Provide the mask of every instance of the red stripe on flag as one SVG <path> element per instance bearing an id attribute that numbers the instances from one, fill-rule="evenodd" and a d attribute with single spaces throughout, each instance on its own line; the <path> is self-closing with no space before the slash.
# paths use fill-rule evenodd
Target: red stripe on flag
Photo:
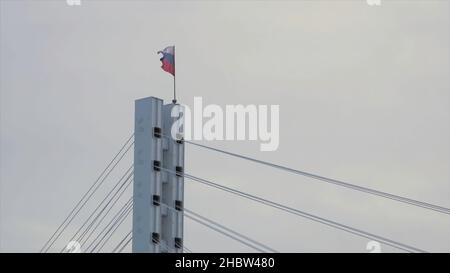
<path id="1" fill-rule="evenodd" d="M 161 68 L 165 71 L 175 76 L 175 69 L 173 65 L 168 61 L 163 60 L 162 63 L 162 64 Z"/>

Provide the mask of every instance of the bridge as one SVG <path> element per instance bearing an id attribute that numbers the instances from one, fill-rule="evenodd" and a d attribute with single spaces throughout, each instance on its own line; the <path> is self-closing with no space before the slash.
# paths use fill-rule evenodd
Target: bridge
<path id="1" fill-rule="evenodd" d="M 222 223 L 204 216 L 184 205 L 184 187 L 187 180 L 218 191 L 254 202 L 262 207 L 274 209 L 279 212 L 307 219 L 337 230 L 374 241 L 407 252 L 428 252 L 419 246 L 410 245 L 392 238 L 317 215 L 307 210 L 274 201 L 237 188 L 224 185 L 223 181 L 215 181 L 203 178 L 184 170 L 184 146 L 188 145 L 209 151 L 213 154 L 220 154 L 281 172 L 287 172 L 293 175 L 305 177 L 319 183 L 326 183 L 362 194 L 390 200 L 410 206 L 440 214 L 444 217 L 450 215 L 450 208 L 417 200 L 376 189 L 361 186 L 357 184 L 331 178 L 299 169 L 265 161 L 182 138 L 182 131 L 174 138 L 171 133 L 171 127 L 181 115 L 181 106 L 174 103 L 164 105 L 161 99 L 152 97 L 136 100 L 135 132 L 130 135 L 78 202 L 41 248 L 41 252 L 48 252 L 61 243 L 62 236 L 87 207 L 88 201 L 96 204 L 72 236 L 68 244 L 64 241 L 60 252 L 83 252 L 92 253 L 105 252 L 122 253 L 132 244 L 132 252 L 152 252 L 189 253 L 194 251 L 184 243 L 184 222 L 185 218 L 246 246 L 252 251 L 273 253 L 279 251 L 271 246 L 269 242 L 262 242 L 252 238 L 252 234 L 245 234 Z M 118 234 L 118 229 L 132 216 L 133 225 L 126 234 Z M 110 174 L 122 164 L 125 170 L 117 181 L 111 182 Z M 102 198 L 94 195 L 108 183 L 114 183 Z M 134 162 L 125 162 L 124 157 L 134 149 Z M 119 238 L 117 244 L 108 248 L 111 238 Z M 133 194 L 128 193 L 133 183 Z M 173 112 L 179 113 L 175 118 Z"/>

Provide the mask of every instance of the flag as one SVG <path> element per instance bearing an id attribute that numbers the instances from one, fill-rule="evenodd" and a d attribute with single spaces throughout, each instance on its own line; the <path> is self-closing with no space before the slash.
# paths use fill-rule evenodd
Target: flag
<path id="1" fill-rule="evenodd" d="M 160 58 L 160 60 L 162 63 L 162 64 L 161 68 L 165 71 L 175 76 L 175 46 L 169 46 L 164 49 L 165 50 L 159 51 L 158 50 L 158 54 L 163 54 L 162 58 Z"/>

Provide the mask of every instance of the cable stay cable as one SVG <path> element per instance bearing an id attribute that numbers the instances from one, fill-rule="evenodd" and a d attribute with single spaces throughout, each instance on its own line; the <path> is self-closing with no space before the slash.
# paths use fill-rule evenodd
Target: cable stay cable
<path id="1" fill-rule="evenodd" d="M 122 252 L 125 248 L 125 247 L 129 246 L 128 245 L 132 240 L 132 235 L 123 246 L 118 252 L 118 253 L 122 253 Z"/>
<path id="2" fill-rule="evenodd" d="M 109 241 L 119 227 L 127 218 L 132 211 L 132 205 L 129 209 L 119 222 L 116 222 L 118 223 L 114 225 L 114 229 L 110 232 L 108 233 L 108 237 L 105 238 L 101 244 L 98 250 L 97 251 L 98 254 Z"/>
<path id="3" fill-rule="evenodd" d="M 125 185 L 129 179 L 132 174 L 127 175 L 132 168 L 134 166 L 132 165 L 119 180 L 100 203 L 91 213 L 89 216 L 77 230 L 75 234 L 71 237 L 70 241 L 75 240 L 84 244 L 82 241 L 87 232 L 91 229 L 92 225 L 97 221 L 98 217 L 102 214 L 105 209 L 111 202 L 117 194 Z M 94 217 L 94 216 L 98 209 L 107 201 L 108 201 L 101 211 Z M 85 229 L 78 238 L 77 237 L 79 233 L 84 229 Z M 114 196 L 108 199 L 115 190 Z M 92 222 L 86 228 L 85 227 L 90 221 Z M 123 178 L 128 175 L 127 180 L 126 178 L 123 182 Z M 60 252 L 64 252 L 64 248 L 60 251 Z M 113 205 L 117 202 L 117 198 Z M 120 185 L 120 186 L 117 190 L 116 188 Z M 122 195 L 125 190 L 123 190 Z M 93 217 L 95 218 L 91 221 Z"/>
<path id="4" fill-rule="evenodd" d="M 132 202 L 132 198 L 130 198 L 122 207 L 119 211 L 116 212 L 116 213 L 97 235 L 90 243 L 86 249 L 86 251 L 90 249 L 96 242 L 106 231 L 111 225 L 116 222 L 118 218 L 122 217 L 122 216 L 126 211 L 129 207 Z M 83 244 L 87 245 L 87 241 Z"/>
<path id="5" fill-rule="evenodd" d="M 358 236 L 378 241 L 396 248 L 409 252 L 425 252 L 427 251 L 411 246 L 374 234 L 355 228 L 330 220 L 284 205 L 253 195 L 244 192 L 203 179 L 185 173 L 172 171 L 164 168 L 159 168 L 162 170 L 177 176 L 182 176 L 191 180 L 237 195 L 266 205 L 289 213 L 295 215 L 336 228 Z"/>
<path id="6" fill-rule="evenodd" d="M 91 214 L 83 223 L 72 237 L 70 241 L 74 240 L 80 242 L 83 246 L 95 230 L 101 223 L 111 210 L 120 198 L 130 185 L 131 183 L 129 180 L 132 174 L 130 174 L 127 179 L 123 181 L 119 189 L 117 189 L 113 196 L 95 217 L 78 238 L 77 237 L 78 233 L 85 227 L 94 214 L 98 209 L 101 205 L 100 203 L 96 208 Z M 102 214 L 103 216 L 98 223 L 97 221 Z M 92 229 L 93 225 L 97 222 L 97 224 L 94 229 Z M 91 231 L 88 237 L 84 236 L 90 231 Z M 62 248 L 60 252 L 62 253 L 66 249 Z M 105 214 L 102 213 L 108 208 Z M 121 190 L 119 196 L 115 196 L 120 192 Z M 112 205 L 110 207 L 111 201 Z"/>
<path id="7" fill-rule="evenodd" d="M 131 181 L 130 179 L 133 175 L 133 173 L 129 173 L 132 169 L 132 165 L 120 179 L 116 185 L 110 191 L 107 195 L 102 201 L 95 209 L 88 218 L 78 230 L 74 237 L 75 238 L 76 236 L 89 221 L 94 215 L 101 206 L 106 202 L 106 203 L 103 207 L 97 214 L 88 226 L 82 233 L 78 238 L 77 241 L 87 241 L 90 236 L 106 217 L 111 210 L 130 185 Z M 123 180 L 126 175 L 127 178 L 119 185 L 119 183 Z M 85 237 L 91 229 L 91 233 L 85 238 Z M 91 228 L 97 223 L 94 229 Z M 103 213 L 107 208 L 108 210 L 103 214 Z M 103 218 L 99 218 L 103 215 Z M 96 221 L 99 219 L 101 221 Z"/>
<path id="8" fill-rule="evenodd" d="M 131 236 L 132 232 L 131 230 L 130 232 L 126 234 L 126 235 L 116 246 L 112 251 L 112 253 L 116 253 L 117 250 L 121 248 L 122 244 L 127 241 L 128 237 Z"/>
<path id="9" fill-rule="evenodd" d="M 116 212 L 116 213 L 91 242 L 86 249 L 86 253 L 89 249 L 93 250 L 90 248 L 97 244 L 97 240 L 102 237 L 102 239 L 107 235 L 107 231 L 117 223 L 123 216 L 132 205 L 133 201 L 131 197 L 122 207 L 119 211 Z"/>
<path id="10" fill-rule="evenodd" d="M 109 240 L 114 234 L 118 228 L 127 218 L 132 211 L 133 207 L 133 204 L 130 204 L 126 212 L 119 218 L 117 220 L 104 235 L 96 245 L 92 248 L 91 253 L 93 253 L 97 248 L 98 247 L 97 253 L 99 253 Z"/>
<path id="11" fill-rule="evenodd" d="M 189 218 L 189 219 L 194 221 L 217 232 L 228 237 L 245 245 L 259 252 L 265 252 L 265 250 L 257 247 L 237 237 L 223 231 L 218 228 L 192 216 L 187 214 L 185 214 L 185 217 Z"/>
<path id="12" fill-rule="evenodd" d="M 330 220 L 296 209 L 265 199 L 226 187 L 220 187 L 221 185 L 216 184 L 212 184 L 202 183 L 204 184 L 215 187 L 246 198 L 284 211 L 289 213 L 309 219 L 326 225 L 332 227 L 345 231 L 358 236 L 378 241 L 396 248 L 409 252 L 427 252 L 423 250 L 412 246 L 411 246 L 380 236 L 358 229 Z M 187 178 L 201 183 L 206 181 L 195 180 L 195 177 L 187 176 Z"/>
<path id="13" fill-rule="evenodd" d="M 184 207 L 184 211 L 188 212 L 188 213 L 197 217 L 209 223 L 220 227 L 228 232 L 229 232 L 237 236 L 241 237 L 254 244 L 259 246 L 259 247 L 267 249 L 269 252 L 274 253 L 278 253 L 278 251 L 277 251 L 272 248 L 246 236 L 231 229 L 224 226 L 219 223 L 216 222 L 190 210 Z"/>
<path id="14" fill-rule="evenodd" d="M 100 174 L 98 177 L 90 187 L 88 190 L 81 198 L 67 216 L 52 235 L 47 241 L 41 249 L 40 252 L 44 252 L 48 251 L 53 244 L 58 238 L 54 240 L 53 240 L 55 236 L 60 233 L 61 228 L 62 228 L 72 215 L 75 211 L 89 194 L 91 191 L 100 180 L 102 176 L 106 173 L 109 168 L 113 163 L 116 159 L 122 152 L 134 136 L 134 132 L 122 146 L 120 149 L 106 167 Z M 49 245 L 52 240 L 54 242 Z M 58 237 L 60 236 L 59 234 Z"/>
<path id="15" fill-rule="evenodd" d="M 203 225 L 212 229 L 215 231 L 220 233 L 241 243 L 251 248 L 260 252 L 276 252 L 275 250 L 244 235 L 207 218 L 184 208 L 184 212 L 183 215 L 192 220 Z M 183 213 L 175 209 L 176 208 L 171 207 L 166 204 L 160 202 L 158 203 L 175 213 Z"/>
<path id="16" fill-rule="evenodd" d="M 302 171 L 272 163 L 241 155 L 223 150 L 200 144 L 191 141 L 181 140 L 184 142 L 192 145 L 210 150 L 231 156 L 254 162 L 260 164 L 278 169 L 317 180 L 325 182 L 358 191 L 396 201 L 411 205 L 438 212 L 450 215 L 450 208 L 445 207 L 436 205 L 389 193 L 365 187 L 360 186 L 342 181 L 326 177 L 303 171 Z M 163 137 L 171 137 L 165 135 Z"/>
<path id="17" fill-rule="evenodd" d="M 85 241 L 81 243 L 84 245 L 87 244 L 87 243 L 91 237 L 99 227 L 100 225 L 112 209 L 119 199 L 116 199 L 116 200 L 112 206 L 108 209 L 107 213 L 104 214 L 102 218 L 91 231 L 88 236 L 83 240 Z M 126 191 L 124 190 L 122 193 L 123 193 Z M 129 186 L 128 184 L 127 187 Z"/>
<path id="18" fill-rule="evenodd" d="M 193 253 L 192 249 L 191 251 L 190 249 L 191 248 L 189 248 L 184 245 L 182 247 L 184 251 L 184 252 L 189 253 Z"/>
<path id="19" fill-rule="evenodd" d="M 95 226 L 84 239 L 84 242 L 80 240 L 82 245 L 85 245 L 88 240 L 90 239 L 93 234 L 104 220 L 109 214 L 110 212 L 123 195 L 131 184 L 131 179 L 127 184 L 126 186 L 116 198 L 113 202 L 111 206 L 109 206 L 108 210 L 104 213 L 102 217 L 97 223 Z M 132 177 L 130 176 L 126 179 L 128 180 Z"/>
<path id="20" fill-rule="evenodd" d="M 96 186 L 102 177 L 108 170 L 110 167 L 119 156 L 134 136 L 134 132 L 127 140 L 115 155 L 91 186 L 88 190 L 76 204 L 69 214 L 46 242 L 41 249 L 40 252 L 47 252 L 58 238 L 59 238 L 62 233 L 67 227 L 67 226 L 84 206 L 86 202 L 82 203 L 87 197 L 87 201 L 92 195 L 98 188 Z M 131 146 L 126 149 L 125 154 L 126 154 Z M 118 162 L 123 158 L 123 154 L 119 159 Z M 103 183 L 103 179 L 100 183 Z M 112 169 L 116 166 L 115 164 Z M 107 177 L 110 172 L 108 172 Z M 92 189 L 94 191 L 91 193 Z M 79 208 L 77 212 L 75 211 Z M 81 205 L 81 208 L 78 207 Z M 63 228 L 63 230 L 60 229 Z"/>

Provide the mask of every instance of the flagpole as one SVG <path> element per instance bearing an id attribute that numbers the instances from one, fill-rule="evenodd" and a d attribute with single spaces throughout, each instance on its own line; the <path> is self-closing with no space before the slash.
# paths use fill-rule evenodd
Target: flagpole
<path id="1" fill-rule="evenodd" d="M 174 74 L 173 87 L 174 91 L 172 92 L 174 92 L 173 101 L 172 99 L 173 104 L 176 104 L 177 100 L 176 99 L 176 77 L 175 56 L 175 47 L 174 45 L 174 50 L 173 54 L 174 58 Z"/>

